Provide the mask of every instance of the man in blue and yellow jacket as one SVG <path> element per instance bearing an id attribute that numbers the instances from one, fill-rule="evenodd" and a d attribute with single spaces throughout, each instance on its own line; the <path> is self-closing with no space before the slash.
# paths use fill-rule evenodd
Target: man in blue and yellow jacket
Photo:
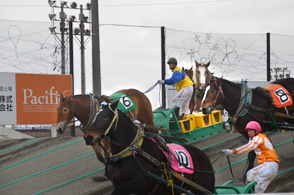
<path id="1" fill-rule="evenodd" d="M 159 80 L 158 83 L 160 84 L 175 85 L 175 87 L 178 92 L 175 96 L 173 100 L 173 106 L 175 105 L 179 108 L 174 111 L 178 114 L 178 116 L 186 115 L 190 115 L 189 104 L 193 91 L 193 84 L 194 84 L 190 78 L 188 76 L 182 69 L 177 66 L 177 60 L 174 58 L 170 58 L 167 63 L 172 71 L 173 73 L 171 78 L 169 79 L 163 80 Z"/>

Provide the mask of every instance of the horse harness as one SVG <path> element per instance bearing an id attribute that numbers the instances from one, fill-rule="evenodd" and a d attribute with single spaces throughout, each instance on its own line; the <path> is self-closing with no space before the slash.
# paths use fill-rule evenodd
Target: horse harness
<path id="1" fill-rule="evenodd" d="M 273 112 L 275 105 L 274 107 L 274 102 L 273 98 L 268 91 L 262 87 L 259 87 L 255 88 L 260 94 L 270 101 L 271 105 L 269 109 L 263 108 L 253 105 L 252 104 L 252 98 L 253 94 L 252 93 L 252 89 L 247 87 L 247 82 L 245 81 L 246 82 L 241 82 L 241 96 L 239 104 L 237 109 L 235 115 L 230 118 L 229 121 L 230 122 L 234 125 L 235 125 L 239 117 L 241 117 L 247 114 L 249 115 L 257 121 L 259 122 L 263 122 L 252 115 L 249 111 L 249 109 L 263 113 L 270 116 L 273 122 L 273 127 L 274 125 L 277 129 L 278 128 L 276 124 L 276 118 L 279 117 L 294 119 L 294 116 L 290 115 L 288 115 L 278 112 Z M 218 86 L 219 90 L 217 95 L 213 103 L 215 104 L 219 94 L 220 93 L 224 96 L 222 89 L 220 84 L 220 86 Z"/>
<path id="2" fill-rule="evenodd" d="M 205 93 L 205 89 L 210 85 L 210 83 L 206 81 L 204 88 L 201 90 L 199 84 L 199 79 L 197 76 L 197 79 L 198 87 L 195 83 L 195 97 L 199 98 L 203 98 Z"/>
<path id="3" fill-rule="evenodd" d="M 166 174 L 167 180 L 169 180 L 169 186 L 173 181 L 168 179 L 172 175 L 176 177 L 184 183 L 184 182 L 201 191 L 205 193 L 213 194 L 211 192 L 194 182 L 188 179 L 174 171 L 170 169 L 172 154 L 164 139 L 157 134 L 155 134 L 151 137 L 145 135 L 144 132 L 145 125 L 140 124 L 136 124 L 137 128 L 137 132 L 135 137 L 133 140 L 125 149 L 118 153 L 113 155 L 111 154 L 106 164 L 114 163 L 121 159 L 131 156 L 133 156 L 136 161 L 143 171 L 147 174 L 147 172 L 139 162 L 136 157 L 136 153 L 140 155 L 158 167 L 162 171 L 161 178 Z M 158 146 L 169 154 L 166 162 L 162 162 L 152 156 L 143 150 L 141 147 L 142 146 L 144 137 L 155 140 L 155 142 Z M 117 128 L 118 114 L 117 109 L 112 110 L 109 103 L 108 105 L 110 110 L 114 113 L 114 117 L 108 128 L 104 134 L 100 134 L 98 142 L 99 141 L 100 146 L 100 140 L 105 139 L 110 130 L 115 122 L 114 132 Z M 159 181 L 150 194 L 151 195 L 157 190 L 159 186 Z M 116 143 L 108 139 L 109 143 L 118 144 Z M 168 169 L 169 177 L 167 174 Z M 198 169 L 194 171 L 199 171 Z"/>
<path id="4" fill-rule="evenodd" d="M 81 123 L 80 128 L 83 132 L 85 132 L 87 128 L 88 128 L 92 120 L 95 113 L 96 112 L 99 110 L 99 103 L 98 101 L 92 93 L 89 93 L 90 104 L 90 108 L 89 119 L 86 126 L 84 127 Z"/>

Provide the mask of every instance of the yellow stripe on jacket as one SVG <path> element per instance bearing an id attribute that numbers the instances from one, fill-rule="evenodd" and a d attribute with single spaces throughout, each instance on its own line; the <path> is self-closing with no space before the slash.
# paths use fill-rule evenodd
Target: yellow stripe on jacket
<path id="1" fill-rule="evenodd" d="M 249 141 L 249 143 L 234 150 L 233 151 L 234 154 L 241 154 L 254 150 L 255 152 L 258 156 L 258 163 L 261 164 L 267 161 L 269 162 L 274 161 L 278 163 L 280 163 L 278 156 L 272 144 L 266 135 L 264 134 L 259 133 L 259 134 L 253 137 L 252 140 Z"/>
<path id="2" fill-rule="evenodd" d="M 180 91 L 182 88 L 190 86 L 193 86 L 194 84 L 188 76 L 185 76 L 184 79 L 182 79 L 178 82 L 175 84 L 175 87 L 177 91 Z M 177 67 L 175 67 L 172 72 L 177 71 L 179 71 L 182 75 L 182 71 L 183 71 L 181 68 Z"/>

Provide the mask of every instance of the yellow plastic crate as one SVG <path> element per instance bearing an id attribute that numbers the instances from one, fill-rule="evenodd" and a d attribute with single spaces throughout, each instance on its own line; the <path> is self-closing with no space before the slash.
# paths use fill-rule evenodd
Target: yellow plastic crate
<path id="1" fill-rule="evenodd" d="M 184 132 L 189 132 L 191 130 L 189 126 L 190 121 L 188 120 L 190 119 L 182 119 L 184 120 L 180 120 L 178 121 L 182 131 L 182 132 L 186 133 Z"/>
<path id="2" fill-rule="evenodd" d="M 192 114 L 190 115 L 184 115 L 183 120 L 181 120 L 183 124 L 183 129 L 182 127 L 181 125 L 182 130 L 184 133 L 195 129 L 197 128 L 196 121 L 196 119 L 194 115 Z"/>
<path id="3" fill-rule="evenodd" d="M 211 115 L 209 114 L 204 114 L 201 112 L 196 113 L 192 114 L 195 116 L 196 120 L 197 128 L 201 127 L 205 127 L 211 125 L 212 125 Z"/>
<path id="4" fill-rule="evenodd" d="M 212 111 L 211 116 L 212 120 L 212 124 L 216 124 L 222 122 L 222 119 L 221 110 L 215 110 L 217 111 Z"/>

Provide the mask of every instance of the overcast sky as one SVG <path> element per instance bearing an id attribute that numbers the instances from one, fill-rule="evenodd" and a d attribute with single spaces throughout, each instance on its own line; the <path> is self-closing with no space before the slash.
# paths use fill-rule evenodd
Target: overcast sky
<path id="1" fill-rule="evenodd" d="M 172 0 L 99 0 L 99 7 L 100 32 L 101 50 L 102 92 L 107 95 L 117 90 L 124 88 L 136 88 L 142 91 L 146 90 L 154 84 L 160 77 L 161 64 L 160 47 L 160 25 L 172 29 L 199 32 L 248 34 L 265 33 L 269 32 L 275 34 L 294 35 L 294 26 L 292 21 L 294 17 L 294 0 Z M 47 0 L 21 0 L 3 1 L 0 1 L 0 19 L 9 20 L 39 21 L 50 22 L 47 14 L 52 12 Z M 92 88 L 91 61 L 90 56 L 86 60 L 86 69 L 87 79 L 86 84 L 88 93 Z M 159 89 L 157 86 L 148 96 L 152 102 L 156 102 L 159 98 Z M 134 27 L 128 27 L 108 26 L 105 24 L 115 24 L 141 26 L 146 26 L 146 28 Z M 77 4 L 85 4 L 91 1 L 85 0 L 77 0 Z M 75 85 L 77 88 L 76 93 L 79 93 L 79 82 Z M 136 75 L 134 80 L 131 75 Z M 60 5 L 60 1 L 57 1 L 57 5 Z M 168 73 L 167 78 L 172 74 Z M 79 64 L 78 60 L 74 64 Z M 92 54 L 89 50 L 88 55 Z"/>
<path id="2" fill-rule="evenodd" d="M 185 0 L 147 0 L 99 0 L 99 15 L 101 24 L 122 24 L 152 26 L 164 26 L 169 28 L 200 32 L 229 33 L 267 33 L 265 32 L 288 34 L 294 34 L 294 27 L 291 23 L 291 19 L 293 19 L 294 13 L 293 9 L 294 1 L 290 0 Z M 0 1 L 0 19 L 37 21 L 48 21 L 48 14 L 51 10 L 47 0 L 14 0 L 10 1 Z M 90 0 L 77 0 L 78 5 L 81 4 L 85 5 Z M 56 1 L 57 5 L 60 5 L 60 1 Z"/>

